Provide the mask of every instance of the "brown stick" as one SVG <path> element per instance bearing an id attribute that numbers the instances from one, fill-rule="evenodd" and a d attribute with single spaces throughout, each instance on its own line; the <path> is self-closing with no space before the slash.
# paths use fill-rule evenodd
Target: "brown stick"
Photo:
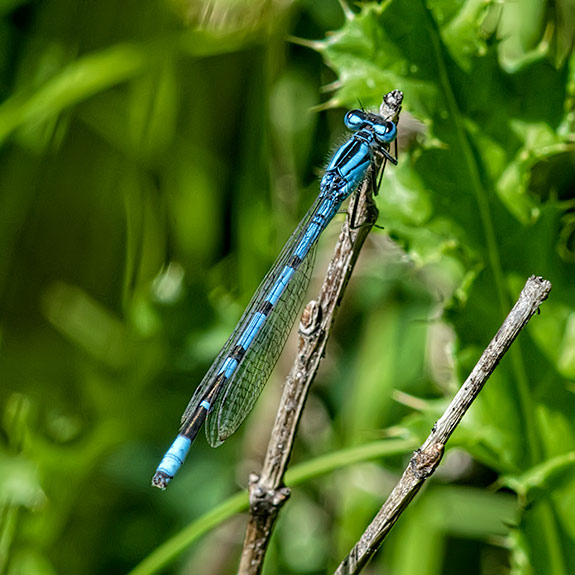
<path id="1" fill-rule="evenodd" d="M 347 217 L 343 226 L 318 299 L 309 303 L 305 309 L 300 323 L 298 353 L 294 364 L 287 378 L 269 444 L 261 475 L 253 474 L 250 478 L 250 512 L 238 575 L 258 575 L 261 571 L 266 551 L 279 511 L 291 493 L 282 482 L 291 454 L 297 428 L 309 389 L 325 353 L 326 345 L 336 313 L 364 242 L 377 219 L 378 213 L 372 197 L 373 182 L 376 175 L 371 175 L 351 199 Z M 380 112 L 385 118 L 397 122 L 402 102 L 393 99 L 394 91 L 385 96 Z"/>
<path id="2" fill-rule="evenodd" d="M 492 373 L 521 330 L 535 313 L 543 301 L 547 298 L 552 286 L 550 282 L 540 277 L 531 276 L 527 281 L 516 303 L 499 330 L 483 353 L 475 367 L 442 416 L 436 423 L 422 447 L 415 452 L 401 478 L 376 516 L 349 554 L 342 562 L 336 571 L 336 575 L 354 575 L 360 573 L 377 550 L 401 514 L 429 476 L 435 471 L 442 457 L 445 444 Z"/>

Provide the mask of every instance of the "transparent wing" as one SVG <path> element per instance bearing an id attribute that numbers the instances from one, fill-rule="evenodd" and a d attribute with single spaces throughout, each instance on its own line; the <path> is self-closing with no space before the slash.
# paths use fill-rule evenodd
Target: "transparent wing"
<path id="1" fill-rule="evenodd" d="M 224 362 L 234 349 L 254 314 L 277 281 L 287 262 L 291 259 L 294 248 L 298 245 L 310 222 L 324 199 L 320 194 L 287 242 L 270 270 L 263 279 L 231 335 L 195 391 L 182 417 L 181 422 L 183 427 L 215 380 Z M 272 334 L 276 345 L 281 351 L 291 328 L 309 281 L 310 269 L 313 264 L 313 258 L 307 257 L 300 265 L 283 295 L 269 315 L 260 333 L 252 343 L 237 370 L 255 369 L 255 367 L 249 368 L 250 363 L 258 359 L 259 368 L 264 370 L 266 374 L 258 379 L 256 399 L 259 394 L 279 356 L 279 352 L 272 358 L 266 358 L 264 353 L 253 355 L 258 348 L 265 345 L 262 333 Z M 208 418 L 207 434 L 211 444 L 215 445 L 211 439 L 212 433 L 208 431 L 214 425 L 212 421 L 227 391 L 237 378 L 233 376 L 226 380 L 216 399 L 217 408 L 213 407 Z M 267 323 L 271 321 L 276 328 L 270 333 Z M 274 318 L 279 306 L 280 314 Z M 244 387 L 249 390 L 249 385 L 245 382 Z M 281 309 L 286 306 L 290 312 Z M 284 319 L 283 326 L 278 325 Z M 281 338 L 276 334 L 282 332 Z M 228 408 L 233 411 L 233 405 Z M 255 399 L 250 403 L 252 407 Z M 247 363 L 247 368 L 243 366 Z"/>
<path id="2" fill-rule="evenodd" d="M 290 281 L 280 299 L 267 318 L 265 323 L 249 348 L 242 362 L 227 382 L 225 388 L 219 395 L 208 417 L 206 425 L 206 435 L 210 444 L 215 448 L 235 432 L 250 412 L 263 389 L 283 349 L 297 315 L 301 308 L 302 302 L 308 287 L 315 258 L 316 244 L 315 244 Z"/>

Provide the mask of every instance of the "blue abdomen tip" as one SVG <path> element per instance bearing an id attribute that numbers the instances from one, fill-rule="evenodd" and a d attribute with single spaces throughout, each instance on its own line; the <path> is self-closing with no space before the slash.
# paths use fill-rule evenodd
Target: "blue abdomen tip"
<path id="1" fill-rule="evenodd" d="M 153 480 L 153 484 L 163 489 L 179 469 L 185 460 L 191 445 L 191 440 L 185 436 L 178 435 L 164 456 L 157 469 Z"/>

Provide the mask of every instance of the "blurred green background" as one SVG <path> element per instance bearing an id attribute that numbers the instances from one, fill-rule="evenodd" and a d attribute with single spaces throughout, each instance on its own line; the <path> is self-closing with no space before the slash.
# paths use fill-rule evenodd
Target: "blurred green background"
<path id="1" fill-rule="evenodd" d="M 293 496 L 283 510 L 268 553 L 265 573 L 328 573 L 339 563 L 382 503 L 413 450 L 425 436 L 496 331 L 529 275 L 538 273 L 553 283 L 551 296 L 505 358 L 450 443 L 440 470 L 403 517 L 365 573 L 424 574 L 575 574 L 575 400 L 575 76 L 573 0 L 550 2 L 421 1 L 345 6 L 333 0 L 197 0 L 101 2 L 4 0 L 0 5 L 0 416 L 0 572 L 12 574 L 172 573 L 225 574 L 235 572 L 243 536 L 245 496 L 230 500 L 261 464 L 279 395 L 295 349 L 291 340 L 253 414 L 225 445 L 213 451 L 200 436 L 183 470 L 164 494 L 149 487 L 155 467 L 176 432 L 182 410 L 277 254 L 316 194 L 322 165 L 345 135 L 342 119 L 346 108 L 378 106 L 383 93 L 395 88 L 405 91 L 399 167 L 388 166 L 378 200 L 381 229 L 371 233 L 341 308 L 334 336 L 307 404 L 293 458 Z M 341 223 L 333 222 L 321 242 L 309 298 L 316 293 Z"/>

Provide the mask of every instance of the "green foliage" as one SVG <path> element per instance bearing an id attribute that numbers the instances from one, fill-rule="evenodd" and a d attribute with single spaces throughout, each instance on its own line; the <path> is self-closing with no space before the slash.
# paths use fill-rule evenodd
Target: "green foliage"
<path id="1" fill-rule="evenodd" d="M 287 484 L 295 489 L 281 516 L 265 566 L 268 573 L 321 573 L 340 561 L 376 511 L 412 449 L 422 440 L 499 326 L 529 274 L 542 275 L 553 283 L 551 296 L 505 358 L 456 433 L 437 478 L 402 518 L 371 567 L 396 573 L 425 573 L 494 572 L 565 574 L 575 565 L 573 509 L 575 341 L 575 61 L 568 1 L 543 11 L 539 2 L 492 4 L 479 0 L 369 3 L 345 12 L 332 0 L 285 6 L 263 0 L 256 2 L 21 2 L 2 4 L 0 79 L 0 404 L 4 442 L 0 446 L 0 571 L 8 573 L 165 573 L 167 564 L 187 549 L 189 572 L 233 573 L 244 524 L 224 521 L 246 507 L 245 493 L 235 493 L 262 458 L 282 379 L 294 354 L 291 343 L 251 418 L 217 451 L 198 440 L 186 466 L 164 495 L 148 487 L 156 463 L 175 432 L 180 413 L 271 262 L 317 192 L 317 172 L 342 128 L 342 109 L 317 114 L 321 85 L 337 88 L 325 108 L 379 105 L 383 93 L 396 87 L 405 93 L 399 167 L 387 169 L 378 202 L 384 232 L 372 234 L 342 307 L 334 337 L 306 411 Z M 334 223 L 320 246 L 317 267 L 322 270 L 339 227 Z M 287 35 L 325 39 L 307 47 L 284 41 Z M 507 492 L 484 489 L 489 484 L 507 487 Z"/>
<path id="2" fill-rule="evenodd" d="M 351 104 L 359 96 L 371 103 L 381 92 L 398 87 L 405 92 L 405 108 L 426 126 L 425 144 L 404 155 L 399 169 L 389 173 L 389 183 L 380 202 L 382 224 L 405 248 L 419 267 L 451 259 L 452 283 L 444 303 L 457 337 L 456 365 L 462 380 L 499 326 L 526 278 L 533 273 L 552 280 L 553 296 L 543 311 L 544 321 L 534 320 L 527 330 L 531 337 L 523 337 L 512 349 L 454 439 L 472 455 L 501 474 L 521 475 L 513 489 L 526 492 L 511 549 L 515 572 L 566 573 L 575 562 L 571 513 L 563 503 L 575 497 L 572 478 L 575 437 L 571 423 L 575 409 L 573 386 L 575 340 L 571 327 L 575 297 L 575 276 L 572 215 L 575 207 L 574 55 L 543 52 L 515 63 L 505 60 L 505 43 L 480 28 L 497 8 L 483 2 L 449 3 L 393 3 L 364 6 L 360 14 L 318 48 L 340 77 L 341 86 L 332 104 Z M 527 478 L 553 467 L 554 489 L 527 489 Z M 502 9 L 500 30 L 504 30 L 510 16 Z M 521 564 L 521 556 L 527 557 L 528 566 Z M 551 465 L 559 456 L 562 466 Z"/>

